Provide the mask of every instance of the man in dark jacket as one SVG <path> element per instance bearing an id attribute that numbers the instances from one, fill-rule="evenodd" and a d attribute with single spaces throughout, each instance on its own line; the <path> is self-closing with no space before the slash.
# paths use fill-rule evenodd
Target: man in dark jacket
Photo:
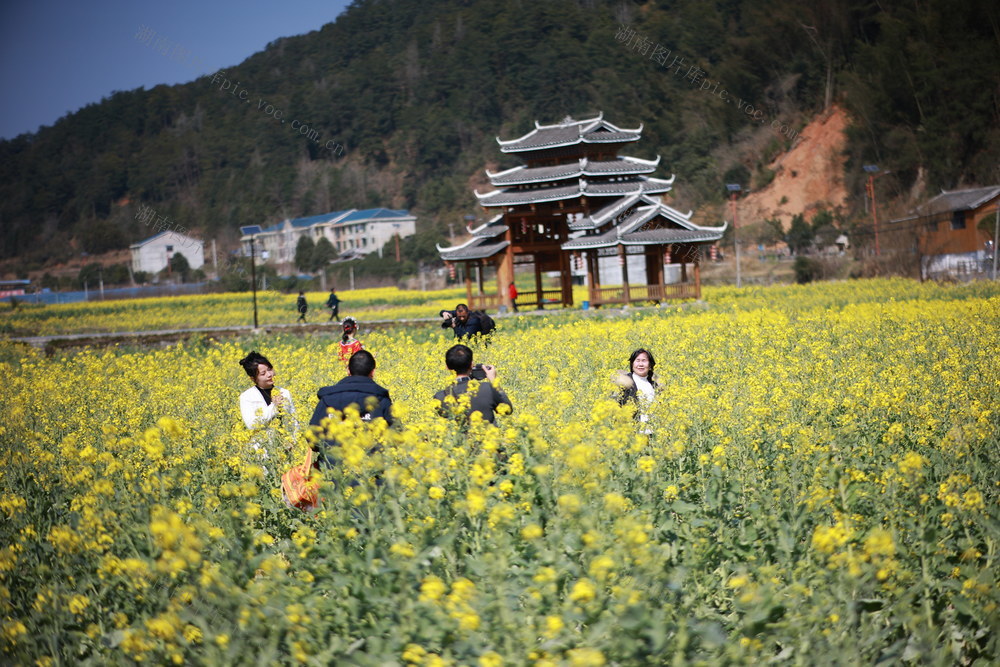
<path id="1" fill-rule="evenodd" d="M 482 365 L 481 374 L 476 379 L 481 380 L 476 393 L 470 397 L 470 406 L 465 415 L 467 419 L 473 412 L 480 412 L 484 421 L 495 423 L 495 414 L 500 405 L 507 405 L 507 414 L 513 409 L 507 394 L 495 386 L 497 375 L 496 367 L 489 365 Z M 434 398 L 442 402 L 442 413 L 449 416 L 450 412 L 445 400 L 450 396 L 456 399 L 469 391 L 469 382 L 473 375 L 473 354 L 471 348 L 457 343 L 446 352 L 446 366 L 456 374 L 455 383 L 450 387 L 436 393 Z M 480 370 L 477 366 L 476 371 Z"/>
<path id="2" fill-rule="evenodd" d="M 464 337 L 470 337 L 477 333 L 482 333 L 482 325 L 478 316 L 471 312 L 466 304 L 459 304 L 456 308 L 453 315 L 447 311 L 442 311 L 442 316 L 444 319 L 442 323 L 443 328 L 452 328 L 454 332 L 456 339 L 460 339 Z"/>
<path id="3" fill-rule="evenodd" d="M 317 394 L 319 400 L 310 422 L 311 426 L 319 427 L 322 420 L 328 416 L 328 409 L 334 409 L 342 412 L 352 405 L 356 406 L 365 422 L 380 418 L 384 419 L 391 426 L 393 422 L 391 407 L 392 403 L 388 390 L 376 383 L 373 379 L 376 363 L 372 354 L 365 350 L 359 350 L 352 355 L 348 363 L 349 375 L 334 385 L 321 388 Z M 322 451 L 338 445 L 335 441 L 321 439 L 320 464 L 334 465 L 340 461 L 327 452 Z"/>
<path id="4" fill-rule="evenodd" d="M 339 319 L 339 308 L 340 300 L 333 287 L 331 287 L 329 296 L 325 306 L 331 310 L 330 319 L 327 321 L 332 321 L 335 319 Z"/>
<path id="5" fill-rule="evenodd" d="M 306 317 L 308 306 L 304 291 L 300 291 L 297 299 L 296 306 L 299 313 L 299 317 L 297 321 L 304 323 L 306 322 Z"/>

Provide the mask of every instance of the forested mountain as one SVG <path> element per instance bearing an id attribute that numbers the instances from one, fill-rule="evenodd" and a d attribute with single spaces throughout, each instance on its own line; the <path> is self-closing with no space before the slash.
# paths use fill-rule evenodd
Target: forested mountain
<path id="1" fill-rule="evenodd" d="M 662 154 L 661 174 L 678 173 L 676 196 L 687 206 L 720 199 L 726 180 L 747 179 L 792 141 L 779 127 L 795 128 L 836 100 L 853 114 L 849 169 L 871 160 L 892 171 L 902 190 L 1000 182 L 1000 6 L 992 0 L 893 2 L 862 0 L 686 0 L 637 2 L 582 0 L 357 0 L 337 21 L 307 35 L 281 39 L 233 68 L 185 84 L 117 93 L 32 134 L 0 143 L 0 257 L 18 257 L 35 266 L 78 251 L 101 252 L 152 235 L 134 216 L 140 204 L 203 236 L 233 243 L 237 226 L 352 207 L 387 206 L 412 208 L 425 231 L 436 231 L 465 213 L 477 213 L 471 187 L 486 184 L 483 169 L 518 164 L 501 156 L 494 137 L 512 138 L 531 130 L 534 119 L 546 123 L 598 113 L 621 126 L 645 125 L 643 141 L 631 153 L 647 159 Z M 42 243 L 59 235 L 73 242 Z"/>

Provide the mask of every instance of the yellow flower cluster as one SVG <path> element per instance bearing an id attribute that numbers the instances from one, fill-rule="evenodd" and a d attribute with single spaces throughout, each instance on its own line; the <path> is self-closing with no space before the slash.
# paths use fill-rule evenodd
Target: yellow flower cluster
<path id="1" fill-rule="evenodd" d="M 379 363 L 373 379 L 391 391 L 397 424 L 365 423 L 356 409 L 333 415 L 321 428 L 342 463 L 318 474 L 321 506 L 309 514 L 287 507 L 280 488 L 280 474 L 301 461 L 316 435 L 293 427 L 290 411 L 266 435 L 247 431 L 239 416 L 238 394 L 251 385 L 237 361 L 253 348 L 275 362 L 278 386 L 290 390 L 301 426 L 313 411 L 317 389 L 343 378 L 336 338 L 277 335 L 225 341 L 209 339 L 150 349 L 120 347 L 47 354 L 0 342 L 7 392 L 0 418 L 0 662 L 225 663 L 281 660 L 382 664 L 641 664 L 663 657 L 679 664 L 737 664 L 788 660 L 783 647 L 803 646 L 854 664 L 880 661 L 887 638 L 909 636 L 928 662 L 973 662 L 995 654 L 991 630 L 1000 599 L 994 571 L 998 498 L 1000 371 L 995 361 L 1000 322 L 1000 290 L 995 286 L 943 286 L 892 280 L 786 287 L 706 290 L 706 307 L 552 312 L 504 320 L 489 345 L 473 342 L 476 360 L 494 364 L 515 409 L 492 424 L 449 420 L 430 397 L 452 380 L 442 360 L 453 339 L 425 329 L 370 334 L 363 339 Z M 230 322 L 240 317 L 239 294 L 46 310 L 96 329 Z M 613 376 L 639 346 L 653 350 L 658 391 L 646 423 L 635 422 L 633 405 L 619 406 Z M 389 291 L 366 293 L 372 313 L 435 312 L 439 303 Z M 16 328 L 54 329 L 58 322 L 28 308 Z M 275 296 L 264 309 L 279 319 L 286 304 Z M 451 307 L 461 297 L 451 292 L 433 297 Z"/>

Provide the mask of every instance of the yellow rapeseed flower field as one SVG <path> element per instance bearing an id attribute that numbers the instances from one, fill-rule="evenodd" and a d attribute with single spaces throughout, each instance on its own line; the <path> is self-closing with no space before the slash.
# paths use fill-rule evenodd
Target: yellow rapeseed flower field
<path id="1" fill-rule="evenodd" d="M 473 342 L 477 360 L 494 364 L 515 409 L 492 425 L 474 419 L 460 431 L 430 397 L 450 382 L 443 353 L 454 342 L 439 330 L 365 335 L 364 343 L 377 359 L 376 381 L 390 389 L 398 425 L 364 424 L 353 411 L 326 428 L 339 439 L 342 464 L 322 475 L 320 510 L 307 514 L 285 506 L 278 476 L 305 456 L 316 390 L 344 376 L 335 337 L 286 335 L 185 343 L 157 349 L 89 349 L 52 355 L 8 342 L 0 343 L 0 367 L 6 380 L 0 435 L 0 662 L 19 664 L 225 664 L 574 665 L 719 664 L 994 663 L 1000 660 L 998 566 L 1000 555 L 1000 288 L 992 285 L 948 286 L 889 280 L 770 288 L 706 290 L 706 304 L 620 311 L 571 311 L 504 319 L 490 342 Z M 252 348 L 270 357 L 297 410 L 267 432 L 248 432 L 240 419 L 237 396 L 251 383 L 237 362 Z M 117 330 L 126 317 L 137 327 L 205 324 L 232 307 L 224 294 L 72 314 L 94 329 Z M 611 378 L 637 346 L 652 350 L 659 389 L 647 422 L 638 427 L 631 407 L 619 407 Z M 404 305 L 430 317 L 457 298 Z M 52 315 L 16 327 L 43 331 L 61 328 Z"/>

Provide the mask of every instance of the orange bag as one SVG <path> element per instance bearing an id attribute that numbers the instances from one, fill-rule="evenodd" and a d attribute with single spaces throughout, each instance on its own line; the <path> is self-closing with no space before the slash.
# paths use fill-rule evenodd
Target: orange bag
<path id="1" fill-rule="evenodd" d="M 314 510 L 320 502 L 318 493 L 319 487 L 319 480 L 315 478 L 312 464 L 313 450 L 309 448 L 306 457 L 304 464 L 294 466 L 282 475 L 282 488 L 284 497 L 288 506 L 304 511 Z"/>

